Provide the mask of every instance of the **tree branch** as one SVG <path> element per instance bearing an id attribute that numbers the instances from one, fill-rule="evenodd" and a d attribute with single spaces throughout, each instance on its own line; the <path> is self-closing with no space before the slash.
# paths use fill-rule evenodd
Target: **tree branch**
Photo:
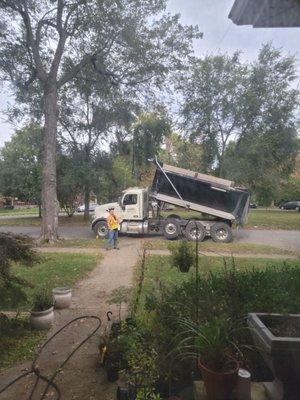
<path id="1" fill-rule="evenodd" d="M 21 7 L 20 9 L 16 8 L 16 10 L 21 16 L 23 20 L 25 26 L 26 32 L 27 41 L 32 50 L 34 63 L 35 63 L 36 70 L 38 78 L 43 82 L 46 82 L 47 76 L 46 72 L 42 63 L 42 61 L 39 53 L 38 42 L 34 40 L 31 23 L 28 10 L 26 3 L 25 2 L 24 11 Z"/>

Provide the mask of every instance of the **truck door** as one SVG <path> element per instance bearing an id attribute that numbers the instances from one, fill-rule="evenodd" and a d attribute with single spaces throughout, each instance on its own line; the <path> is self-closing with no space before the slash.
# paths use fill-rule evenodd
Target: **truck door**
<path id="1" fill-rule="evenodd" d="M 122 203 L 125 208 L 123 216 L 124 219 L 129 220 L 137 220 L 141 219 L 139 211 L 139 203 L 138 194 L 134 193 L 127 193 L 123 198 L 123 199 Z"/>

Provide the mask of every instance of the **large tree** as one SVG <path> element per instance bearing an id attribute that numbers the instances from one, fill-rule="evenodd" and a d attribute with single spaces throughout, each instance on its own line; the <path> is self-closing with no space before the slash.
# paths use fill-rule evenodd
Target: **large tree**
<path id="1" fill-rule="evenodd" d="M 203 148 L 201 144 L 195 143 L 187 138 L 177 133 L 173 133 L 165 139 L 165 146 L 160 150 L 159 155 L 159 159 L 167 163 L 183 168 L 189 169 L 195 171 L 201 172 L 205 172 Z"/>
<path id="2" fill-rule="evenodd" d="M 149 165 L 148 159 L 158 154 L 165 138 L 169 136 L 171 132 L 171 124 L 170 120 L 163 111 L 158 111 L 156 112 L 140 114 L 137 120 L 133 125 L 132 130 L 132 170 L 133 174 L 137 179 L 139 181 Z"/>
<path id="3" fill-rule="evenodd" d="M 77 174 L 76 174 L 78 185 L 84 195 L 84 202 L 85 206 L 84 219 L 89 220 L 89 209 L 90 195 L 91 191 L 95 192 L 99 183 L 100 172 L 96 160 L 98 161 L 101 147 L 106 143 L 106 145 L 116 138 L 120 140 L 120 132 L 124 126 L 128 128 L 134 117 L 132 110 L 137 107 L 117 88 L 113 86 L 108 92 L 106 87 L 98 84 L 94 85 L 86 79 L 75 79 L 73 84 L 66 87 L 61 97 L 61 112 L 59 118 L 61 129 L 59 129 L 59 141 L 68 152 L 75 162 L 77 167 Z"/>
<path id="4" fill-rule="evenodd" d="M 296 113 L 299 106 L 299 93 L 291 84 L 296 78 L 294 57 L 284 56 L 280 51 L 273 48 L 270 44 L 266 44 L 262 48 L 256 61 L 252 63 L 249 69 L 248 83 L 243 98 L 243 118 L 234 149 L 228 149 L 226 156 L 226 177 L 234 179 L 240 183 L 248 186 L 262 203 L 269 204 L 274 200 L 279 189 L 279 185 L 282 179 L 286 179 L 293 171 L 296 157 L 299 147 L 297 138 L 296 123 Z"/>
<path id="5" fill-rule="evenodd" d="M 203 156 L 207 171 L 210 171 L 217 162 L 219 176 L 223 176 L 223 160 L 226 147 L 230 139 L 238 132 L 241 125 L 242 117 L 242 109 L 243 105 L 242 98 L 245 92 L 247 68 L 241 64 L 238 52 L 232 56 L 222 55 L 212 56 L 208 56 L 203 59 L 195 59 L 191 66 L 191 70 L 186 79 L 180 79 L 179 86 L 183 95 L 183 101 L 182 114 L 184 121 L 184 127 L 191 133 L 190 137 L 192 141 L 197 142 L 202 144 L 204 152 Z"/>
<path id="6" fill-rule="evenodd" d="M 278 129 L 256 132 L 245 136 L 236 143 L 232 142 L 227 148 L 225 153 L 224 166 L 227 178 L 232 179 L 238 183 L 249 188 L 256 197 L 260 204 L 269 205 L 277 197 L 279 190 L 281 181 L 287 178 L 293 171 L 294 163 L 299 147 L 298 148 L 297 134 L 295 130 L 291 128 Z"/>
<path id="7" fill-rule="evenodd" d="M 43 150 L 43 174 L 42 197 L 43 214 L 42 237 L 50 242 L 56 240 L 58 223 L 58 206 L 56 190 L 56 164 L 55 160 L 58 114 L 59 116 L 59 97 L 62 87 L 79 75 L 81 71 L 89 66 L 98 79 L 114 85 L 133 85 L 148 81 L 157 84 L 161 84 L 169 70 L 181 68 L 189 55 L 193 38 L 197 36 L 197 30 L 191 27 L 184 27 L 179 24 L 179 17 L 164 14 L 166 0 L 101 0 L 46 0 L 42 2 L 35 0 L 0 0 L 0 69 L 5 79 L 10 80 L 17 96 L 17 100 L 31 102 L 33 93 L 41 93 L 40 99 L 42 104 L 44 123 Z"/>
<path id="8" fill-rule="evenodd" d="M 296 78 L 295 69 L 295 61 L 293 57 L 283 55 L 281 51 L 274 49 L 269 43 L 262 46 L 257 59 L 252 63 L 241 63 L 238 54 L 231 56 L 210 56 L 202 60 L 195 60 L 185 82 L 181 80 L 180 85 L 183 95 L 183 103 L 182 114 L 184 118 L 184 124 L 192 140 L 202 143 L 206 168 L 221 176 L 235 179 L 240 183 L 248 186 L 263 197 L 263 192 L 268 192 L 272 197 L 280 179 L 285 178 L 290 174 L 293 168 L 297 146 L 296 145 L 295 116 L 299 102 L 299 92 L 291 85 Z"/>

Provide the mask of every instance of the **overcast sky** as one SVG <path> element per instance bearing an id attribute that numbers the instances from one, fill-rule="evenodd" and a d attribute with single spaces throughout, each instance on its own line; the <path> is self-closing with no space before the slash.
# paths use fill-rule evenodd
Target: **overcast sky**
<path id="1" fill-rule="evenodd" d="M 254 29 L 250 26 L 236 26 L 228 18 L 229 12 L 235 0 L 169 0 L 168 10 L 172 13 L 180 13 L 183 24 L 197 24 L 204 35 L 202 40 L 195 42 L 195 54 L 200 57 L 213 53 L 231 53 L 237 50 L 242 50 L 244 60 L 255 60 L 262 43 L 272 42 L 275 47 L 282 48 L 283 52 L 295 55 L 297 59 L 298 72 L 300 69 L 300 65 L 299 61 L 300 55 L 300 28 L 275 28 L 277 29 L 264 28 Z M 8 101 L 14 101 L 8 94 L 2 90 L 0 96 L 0 147 L 9 138 L 15 128 L 3 121 L 4 116 L 3 111 L 6 107 Z"/>

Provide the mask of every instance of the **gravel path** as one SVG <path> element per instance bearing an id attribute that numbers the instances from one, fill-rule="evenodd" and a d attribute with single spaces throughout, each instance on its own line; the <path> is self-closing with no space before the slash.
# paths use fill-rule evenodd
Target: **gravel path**
<path id="1" fill-rule="evenodd" d="M 70 309 L 55 311 L 55 323 L 49 334 L 49 336 L 73 318 L 85 315 L 96 315 L 103 321 L 101 332 L 107 326 L 106 311 L 112 310 L 114 316 L 118 315 L 115 308 L 107 305 L 106 301 L 112 290 L 122 285 L 129 287 L 133 284 L 134 267 L 137 263 L 140 256 L 141 240 L 134 238 L 130 240 L 120 240 L 120 250 L 111 250 L 104 253 L 104 257 L 94 270 L 83 280 L 78 283 L 73 290 L 72 305 Z M 99 367 L 98 356 L 98 346 L 101 334 L 97 333 L 75 354 L 57 377 L 56 382 L 62 391 L 62 400 L 94 400 L 98 399 L 107 400 L 114 400 L 116 396 L 116 385 L 107 382 L 103 369 Z M 40 360 L 39 367 L 43 373 L 50 373 L 61 363 L 70 352 L 72 348 L 91 332 L 95 326 L 95 321 L 81 320 L 69 328 L 63 334 L 58 336 L 44 353 Z M 1 396 L 1 399 L 6 400 L 24 399 L 31 381 L 27 378 Z M 30 367 L 30 363 L 25 363 L 4 371 L 0 375 L 0 387 L 23 371 Z M 69 249 L 59 249 L 64 251 Z M 77 250 L 82 252 L 82 248 Z M 52 399 L 53 396 L 47 398 Z"/>

